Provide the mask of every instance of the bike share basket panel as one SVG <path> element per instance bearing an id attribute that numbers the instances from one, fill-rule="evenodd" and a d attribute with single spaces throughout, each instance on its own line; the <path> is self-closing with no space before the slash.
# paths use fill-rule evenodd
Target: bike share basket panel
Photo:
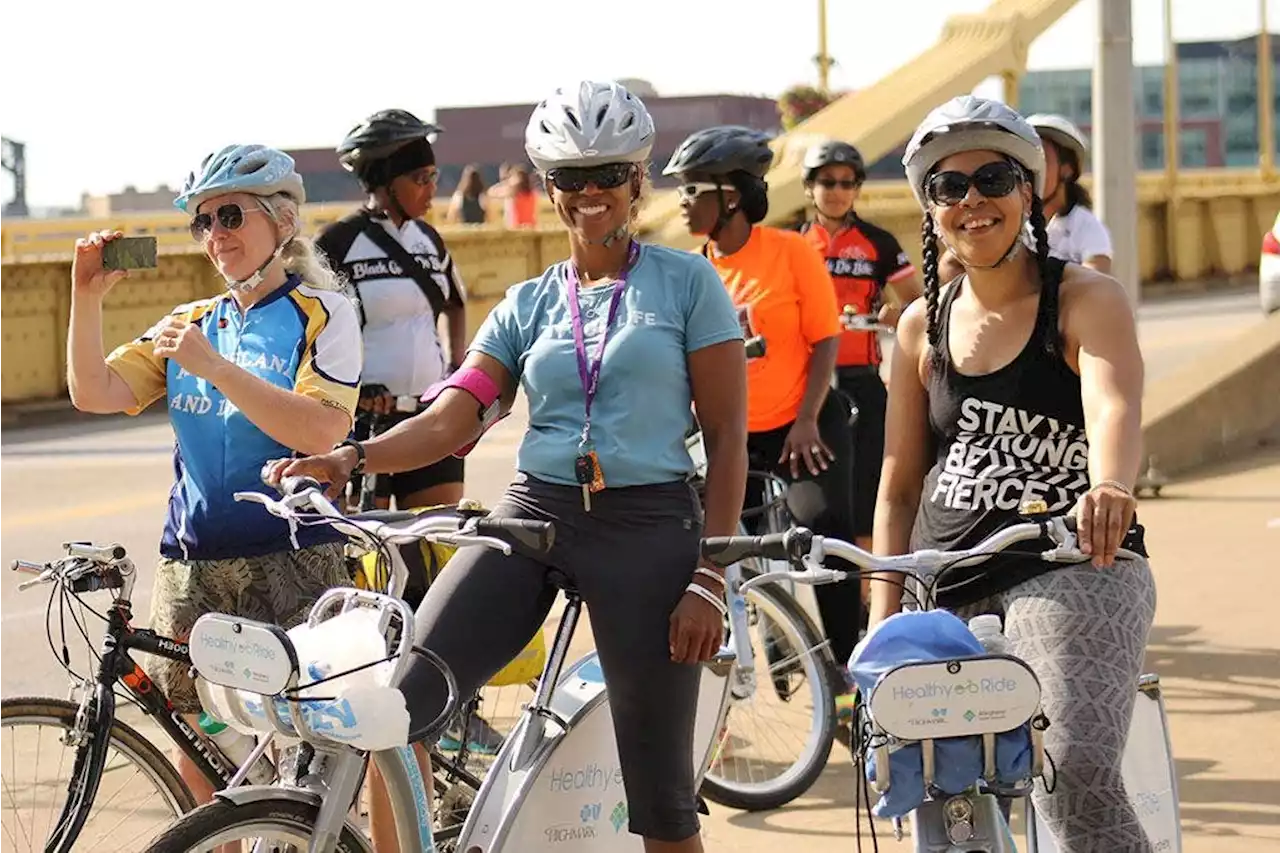
<path id="1" fill-rule="evenodd" d="M 898 613 L 881 623 L 857 647 L 849 667 L 863 695 L 869 697 L 863 707 L 871 722 L 867 777 L 882 796 L 872 809 L 878 817 L 898 817 L 915 810 L 936 794 L 960 794 L 982 780 L 1000 787 L 1019 786 L 1040 772 L 1042 762 L 1040 686 L 1033 672 L 1018 658 L 988 654 L 962 621 L 946 611 Z"/>
<path id="2" fill-rule="evenodd" d="M 396 687 L 412 649 L 413 615 L 402 601 L 385 595 L 341 587 L 326 592 L 314 606 L 306 623 L 286 632 L 275 626 L 218 613 L 206 614 L 196 621 L 190 637 L 197 690 L 206 710 L 232 727 L 249 734 L 272 732 L 309 741 L 327 741 L 370 751 L 407 745 L 409 718 L 403 695 Z"/>

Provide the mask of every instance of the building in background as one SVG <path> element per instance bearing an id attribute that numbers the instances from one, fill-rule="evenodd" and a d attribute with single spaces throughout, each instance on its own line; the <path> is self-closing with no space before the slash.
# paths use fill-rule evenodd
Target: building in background
<path id="1" fill-rule="evenodd" d="M 1259 163 L 1257 87 L 1257 36 L 1228 41 L 1185 42 L 1177 44 L 1180 112 L 1179 119 L 1180 166 L 1185 168 L 1256 167 Z M 1018 108 L 1023 114 L 1056 113 L 1066 116 L 1090 135 L 1092 127 L 1092 70 L 1086 69 L 1027 71 L 1020 84 Z M 1164 65 L 1134 67 L 1134 87 L 1138 165 L 1143 171 L 1164 169 Z M 901 159 L 905 149 L 905 139 L 900 146 L 868 169 L 870 179 L 900 179 L 903 175 Z M 1280 84 L 1280 35 L 1271 34 L 1273 76 Z M 1273 108 L 1280 114 L 1280 86 L 1276 87 Z M 1280 153 L 1280 121 L 1272 145 Z"/>
<path id="2" fill-rule="evenodd" d="M 438 195 L 452 194 L 466 164 L 477 163 L 487 186 L 496 182 L 502 164 L 529 165 L 524 149 L 524 130 L 535 103 L 492 106 L 439 108 L 433 120 L 444 129 L 434 144 L 440 176 Z M 697 129 L 719 124 L 740 124 L 775 134 L 780 128 L 777 104 L 772 98 L 729 95 L 709 95 L 682 97 L 660 97 L 645 80 L 625 80 L 623 84 L 643 98 L 657 125 L 657 134 L 652 159 L 651 177 L 658 186 L 671 183 L 659 174 L 679 143 Z M 359 201 L 363 195 L 355 179 L 340 166 L 332 148 L 289 151 L 304 179 L 310 202 Z M 425 110 L 419 113 L 424 119 L 429 115 Z"/>
<path id="3" fill-rule="evenodd" d="M 1230 41 L 1183 42 L 1177 45 L 1179 101 L 1179 166 L 1188 168 L 1249 167 L 1259 165 L 1257 81 L 1257 36 Z M 1021 82 L 1019 108 L 1023 113 L 1052 112 L 1065 115 L 1088 133 L 1092 124 L 1092 75 L 1090 69 L 1027 72 Z M 1164 65 L 1135 67 L 1134 81 L 1139 167 L 1146 170 L 1164 169 Z M 1273 75 L 1280 81 L 1280 36 L 1271 35 Z M 1280 127 L 1278 123 L 1272 149 L 1280 148 Z M 1274 108 L 1280 111 L 1280 89 L 1276 90 Z"/>
<path id="4" fill-rule="evenodd" d="M 140 192 L 132 184 L 119 193 L 96 196 L 85 193 L 81 197 L 82 214 L 94 218 L 104 218 L 123 213 L 149 213 L 175 211 L 173 203 L 178 193 L 166 184 L 162 184 L 153 191 Z"/>

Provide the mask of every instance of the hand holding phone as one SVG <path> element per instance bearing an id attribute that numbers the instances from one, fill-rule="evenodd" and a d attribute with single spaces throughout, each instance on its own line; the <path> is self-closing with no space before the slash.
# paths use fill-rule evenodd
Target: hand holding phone
<path id="1" fill-rule="evenodd" d="M 82 295 L 102 297 L 126 274 L 128 269 L 155 267 L 156 263 L 155 237 L 125 238 L 122 232 L 105 230 L 92 233 L 76 241 L 72 267 L 72 281 L 75 292 Z M 124 249 L 112 248 L 115 244 L 133 242 L 133 247 Z M 107 264 L 109 253 L 111 266 Z"/>

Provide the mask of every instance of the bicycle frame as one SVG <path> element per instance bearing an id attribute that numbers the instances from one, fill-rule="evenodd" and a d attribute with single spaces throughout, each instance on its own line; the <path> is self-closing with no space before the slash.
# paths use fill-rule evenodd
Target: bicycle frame
<path id="1" fill-rule="evenodd" d="M 106 735 L 115 719 L 116 702 L 115 685 L 120 682 L 146 716 L 151 717 L 198 770 L 216 789 L 234 778 L 236 767 L 219 752 L 214 744 L 200 736 L 129 654 L 135 650 L 190 665 L 188 645 L 149 630 L 132 627 L 131 597 L 136 574 L 131 562 L 121 561 L 122 592 L 108 610 L 100 663 L 95 678 L 86 680 L 76 727 L 67 746 L 82 747 L 86 733 L 90 737 L 89 749 L 78 748 L 66 800 L 45 847 L 51 851 L 69 850 L 76 841 L 93 806 L 105 764 L 108 742 Z M 29 568 L 26 564 L 18 563 L 17 568 Z"/>

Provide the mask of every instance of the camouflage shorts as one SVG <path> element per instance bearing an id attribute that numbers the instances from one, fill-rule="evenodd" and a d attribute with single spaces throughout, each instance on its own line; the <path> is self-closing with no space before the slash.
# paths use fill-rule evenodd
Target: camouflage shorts
<path id="1" fill-rule="evenodd" d="M 319 596 L 332 587 L 353 585 L 345 565 L 342 543 L 329 543 L 296 550 L 283 551 L 257 557 L 191 561 L 160 559 L 153 586 L 151 628 L 163 636 L 185 641 L 198 617 L 208 612 L 224 612 L 289 628 L 303 622 Z M 197 713 L 202 709 L 186 664 L 150 656 L 146 671 L 181 713 Z"/>

